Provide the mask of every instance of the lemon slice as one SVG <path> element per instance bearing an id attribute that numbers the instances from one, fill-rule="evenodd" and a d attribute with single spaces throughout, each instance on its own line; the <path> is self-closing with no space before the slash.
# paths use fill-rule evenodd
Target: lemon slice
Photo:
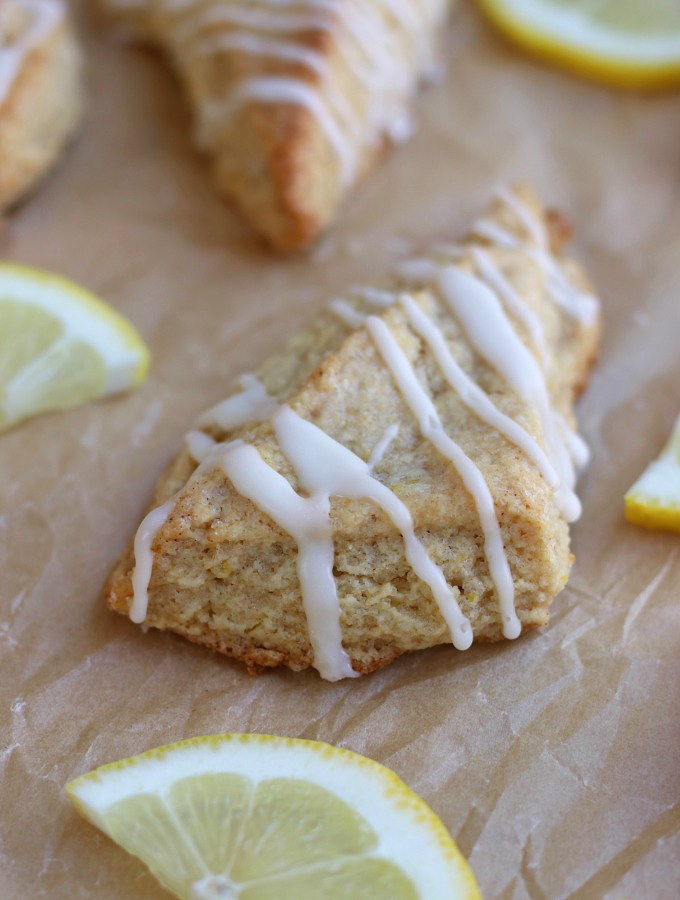
<path id="1" fill-rule="evenodd" d="M 678 417 L 668 442 L 658 457 L 646 469 L 625 495 L 625 517 L 631 522 L 648 528 L 671 530 L 680 532 L 680 417 Z"/>
<path id="2" fill-rule="evenodd" d="M 508 37 L 543 59 L 563 66 L 574 72 L 617 87 L 638 88 L 668 87 L 680 82 L 680 4 L 674 0 L 555 0 L 478 0 L 483 11 Z"/>
<path id="3" fill-rule="evenodd" d="M 165 888 L 184 900 L 360 900 L 480 900 L 474 876 L 443 825 L 428 806 L 390 770 L 358 754 L 318 742 L 249 734 L 229 734 L 181 741 L 99 768 L 70 782 L 66 788 L 78 811 L 128 851 L 141 859 Z"/>
<path id="4" fill-rule="evenodd" d="M 50 410 L 64 410 L 93 399 L 120 392 L 140 384 L 146 376 L 150 355 L 141 338 L 130 324 L 106 304 L 79 286 L 61 277 L 16 265 L 0 264 L 0 430 L 25 418 Z"/>

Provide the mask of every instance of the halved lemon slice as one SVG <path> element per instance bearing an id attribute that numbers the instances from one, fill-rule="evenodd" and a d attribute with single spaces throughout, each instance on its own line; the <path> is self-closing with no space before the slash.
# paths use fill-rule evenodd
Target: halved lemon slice
<path id="1" fill-rule="evenodd" d="M 510 38 L 539 57 L 565 67 L 574 72 L 616 87 L 633 88 L 655 88 L 671 86 L 680 82 L 680 4 L 675 0 L 550 0 L 478 0 L 483 11 Z"/>
<path id="2" fill-rule="evenodd" d="M 229 734 L 181 741 L 99 768 L 70 782 L 66 788 L 79 812 L 129 852 L 141 858 L 165 888 L 184 900 L 392 900 L 480 900 L 474 876 L 443 825 L 428 806 L 390 770 L 363 756 L 319 742 L 252 734 Z"/>
<path id="3" fill-rule="evenodd" d="M 648 528 L 680 531 L 680 417 L 678 417 L 670 437 L 661 453 L 646 469 L 625 495 L 625 517 L 631 522 Z"/>
<path id="4" fill-rule="evenodd" d="M 0 430 L 25 418 L 50 410 L 64 410 L 93 399 L 120 392 L 140 384 L 145 378 L 149 363 L 149 351 L 131 324 L 101 300 L 67 279 L 21 266 L 0 263 Z"/>

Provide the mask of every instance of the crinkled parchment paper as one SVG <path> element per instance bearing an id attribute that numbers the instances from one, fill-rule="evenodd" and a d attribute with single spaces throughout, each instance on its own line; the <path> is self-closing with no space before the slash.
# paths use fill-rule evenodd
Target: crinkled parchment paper
<path id="1" fill-rule="evenodd" d="M 310 257 L 276 259 L 261 248 L 233 212 L 213 195 L 206 168 L 189 143 L 188 120 L 177 85 L 156 56 L 115 46 L 83 21 L 90 63 L 91 111 L 79 140 L 57 172 L 9 222 L 0 243 L 0 256 L 64 272 L 98 292 L 136 323 L 153 350 L 153 369 L 144 389 L 127 397 L 37 419 L 0 436 L 0 714 L 1 718 L 0 894 L 1 898 L 153 898 L 165 896 L 142 867 L 75 815 L 62 789 L 66 781 L 92 767 L 188 736 L 239 730 L 323 739 L 368 755 L 392 767 L 437 810 L 470 860 L 487 898 L 675 900 L 680 894 L 680 536 L 639 530 L 622 520 L 622 494 L 662 443 L 680 406 L 680 95 L 627 96 L 588 85 L 533 63 L 498 41 L 463 0 L 448 37 L 450 64 L 445 80 L 422 97 L 419 132 L 352 196 L 338 224 Z M 99 592 L 111 565 L 139 522 L 157 478 L 196 413 L 222 396 L 235 374 L 252 367 L 342 287 L 383 272 L 409 247 L 462 232 L 500 181 L 527 177 L 574 221 L 576 250 L 603 297 L 605 326 L 599 366 L 580 405 L 580 419 L 594 458 L 580 485 L 585 515 L 572 531 L 576 563 L 569 586 L 555 602 L 551 627 L 512 643 L 458 652 L 448 646 L 409 656 L 360 681 L 327 684 L 314 675 L 275 671 L 251 679 L 241 666 L 168 634 L 143 631 L 105 609 Z"/>

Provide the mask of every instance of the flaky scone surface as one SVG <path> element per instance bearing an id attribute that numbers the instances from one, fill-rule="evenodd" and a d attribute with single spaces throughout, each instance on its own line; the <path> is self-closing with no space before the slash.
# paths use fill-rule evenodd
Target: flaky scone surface
<path id="1" fill-rule="evenodd" d="M 353 331 L 328 312 L 259 370 L 258 377 L 270 393 L 366 461 L 389 426 L 398 425 L 399 431 L 374 473 L 410 510 L 418 537 L 458 594 L 459 605 L 471 623 L 476 640 L 495 641 L 502 637 L 500 614 L 484 551 L 484 540 L 477 511 L 454 466 L 425 439 L 364 327 Z M 156 506 L 179 491 L 172 513 L 153 543 L 154 559 L 147 624 L 179 633 L 254 666 L 286 665 L 299 670 L 313 663 L 296 568 L 297 548 L 291 536 L 236 491 L 221 469 L 208 471 L 186 484 L 196 465 L 185 451 L 162 478 L 154 502 Z M 528 457 L 466 406 L 443 378 L 430 351 L 409 326 L 401 306 L 395 304 L 380 314 L 432 398 L 444 427 L 482 472 L 491 492 L 515 586 L 515 606 L 524 630 L 547 623 L 549 605 L 567 581 L 571 563 L 567 525 L 556 506 L 551 490 Z M 405 558 L 403 542 L 390 519 L 370 501 L 334 497 L 330 503 L 343 645 L 357 672 L 370 672 L 405 652 L 451 641 L 447 628 L 428 587 L 417 578 Z M 541 267 L 517 251 L 486 247 L 508 280 L 540 318 L 549 348 L 548 381 L 555 407 L 573 424 L 572 402 L 586 380 L 594 355 L 599 325 L 577 323 L 549 300 Z M 474 353 L 461 328 L 432 290 L 420 290 L 411 295 L 420 308 L 437 323 L 459 365 L 486 391 L 498 408 L 542 444 L 539 415 L 513 391 L 495 369 Z M 280 449 L 269 422 L 214 435 L 218 440 L 239 439 L 256 447 L 263 459 L 299 490 L 296 474 Z M 131 575 L 134 560 L 130 549 L 118 564 L 107 586 L 107 601 L 114 610 L 126 614 L 132 602 Z M 494 221 L 511 230 L 519 227 L 500 203 L 493 210 Z M 522 199 L 542 218 L 544 214 L 529 192 Z M 582 273 L 570 264 L 571 277 L 587 289 Z M 456 265 L 472 268 L 465 254 Z"/>

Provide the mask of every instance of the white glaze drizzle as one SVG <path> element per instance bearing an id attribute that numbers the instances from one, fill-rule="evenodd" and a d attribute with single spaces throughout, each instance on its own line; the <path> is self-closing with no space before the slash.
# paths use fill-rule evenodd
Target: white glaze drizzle
<path id="1" fill-rule="evenodd" d="M 549 361 L 543 326 L 539 317 L 526 304 L 519 296 L 512 286 L 499 269 L 492 261 L 487 252 L 480 247 L 472 246 L 470 251 L 477 270 L 480 276 L 488 285 L 503 301 L 508 310 L 522 323 L 541 358 L 545 370 Z"/>
<path id="2" fill-rule="evenodd" d="M 192 458 L 200 463 L 184 486 L 162 505 L 151 510 L 142 521 L 136 533 L 134 541 L 134 552 L 135 564 L 132 575 L 133 600 L 129 613 L 131 621 L 140 624 L 145 621 L 148 609 L 148 593 L 153 567 L 153 558 L 152 545 L 158 533 L 168 520 L 181 493 L 201 475 L 210 465 L 210 454 L 217 443 L 208 435 L 199 431 L 189 431 L 185 438 L 186 446 Z"/>
<path id="3" fill-rule="evenodd" d="M 357 73 L 367 89 L 368 97 L 367 120 L 367 142 L 372 146 L 384 131 L 395 143 L 401 143 L 409 137 L 413 130 L 413 122 L 407 104 L 413 89 L 407 68 L 402 61 L 402 49 L 397 36 L 386 30 L 380 19 L 382 11 L 381 4 L 368 1 L 361 4 L 346 4 L 343 22 L 354 42 L 344 42 L 342 49 L 349 55 L 351 69 Z M 422 70 L 427 62 L 421 51 L 419 65 Z"/>
<path id="4" fill-rule="evenodd" d="M 451 461 L 472 499 L 480 519 L 484 540 L 485 553 L 491 577 L 497 593 L 501 615 L 503 632 L 506 638 L 515 638 L 521 633 L 521 627 L 514 608 L 514 584 L 503 545 L 498 521 L 489 488 L 481 472 L 455 441 L 448 435 L 430 398 L 423 388 L 406 356 L 383 320 L 371 315 L 366 321 L 365 325 L 379 353 L 392 376 L 406 404 L 418 423 L 421 433 L 443 456 Z M 437 598 L 443 614 L 442 603 Z"/>
<path id="5" fill-rule="evenodd" d="M 185 436 L 185 447 L 190 456 L 197 462 L 200 463 L 209 455 L 216 443 L 215 439 L 203 431 L 197 430 L 191 430 Z"/>
<path id="6" fill-rule="evenodd" d="M 0 11 L 0 106 L 5 102 L 28 54 L 46 38 L 63 19 L 65 15 L 65 8 L 62 0 L 6 0 Z M 10 19 L 12 15 L 27 16 L 26 22 L 14 41 L 4 43 L 3 36 L 4 30 L 14 30 Z"/>
<path id="7" fill-rule="evenodd" d="M 467 249 L 462 245 L 449 242 L 438 242 L 431 246 L 431 252 L 433 256 L 444 256 L 456 260 L 466 255 Z"/>
<path id="8" fill-rule="evenodd" d="M 537 247 L 527 247 L 513 234 L 492 221 L 483 219 L 478 221 L 473 228 L 473 232 L 504 249 L 520 250 L 537 262 L 544 272 L 547 290 L 561 307 L 585 324 L 592 324 L 598 312 L 599 303 L 592 295 L 584 294 L 574 287 L 550 251 L 547 232 L 532 212 L 507 188 L 501 187 L 496 192 L 497 197 L 510 208 L 528 232 Z M 480 276 L 504 302 L 513 315 L 522 321 L 543 362 L 543 366 L 547 369 L 548 357 L 543 327 L 539 318 L 522 300 L 482 248 L 471 246 L 470 251 Z M 576 469 L 582 469 L 588 462 L 590 451 L 584 439 L 571 429 L 562 415 L 552 409 L 552 418 L 558 425 L 568 453 Z M 411 271 L 417 277 L 432 278 L 432 270 L 427 268 L 426 261 L 417 262 Z M 449 249 L 444 246 L 440 248 L 444 253 L 459 250 L 455 245 Z"/>
<path id="9" fill-rule="evenodd" d="M 136 533 L 134 541 L 134 550 L 135 564 L 132 575 L 133 601 L 129 611 L 129 616 L 132 621 L 139 624 L 145 621 L 148 607 L 148 592 L 153 566 L 153 556 L 151 548 L 155 537 L 166 522 L 175 505 L 177 494 L 160 506 L 151 510 L 142 521 Z"/>
<path id="10" fill-rule="evenodd" d="M 404 294 L 400 302 L 406 313 L 410 326 L 426 343 L 432 352 L 443 375 L 450 386 L 455 390 L 462 402 L 481 419 L 520 449 L 532 460 L 549 486 L 555 489 L 559 486 L 559 478 L 555 470 L 537 441 L 514 420 L 500 411 L 476 382 L 472 380 L 458 364 L 450 351 L 438 326 L 423 311 L 410 296 Z"/>
<path id="11" fill-rule="evenodd" d="M 373 450 L 368 462 L 368 467 L 371 472 L 379 465 L 391 443 L 397 437 L 399 430 L 399 425 L 395 423 L 387 427 L 380 440 Z"/>
<path id="12" fill-rule="evenodd" d="M 354 286 L 350 289 L 350 293 L 369 304 L 382 308 L 387 308 L 395 303 L 397 296 L 394 292 L 375 288 L 368 286 Z"/>
<path id="13" fill-rule="evenodd" d="M 356 309 L 346 300 L 341 298 L 331 300 L 328 306 L 329 310 L 348 327 L 354 329 L 360 327 L 365 320 L 365 316 Z"/>
<path id="14" fill-rule="evenodd" d="M 508 308 L 523 324 L 541 356 L 544 367 L 547 367 L 547 349 L 542 325 L 539 318 L 522 300 L 485 251 L 481 248 L 473 245 L 456 254 L 454 258 L 459 259 L 469 253 L 481 277 L 489 286 L 505 303 Z M 425 285 L 435 282 L 442 264 L 436 263 L 431 257 L 408 260 L 399 264 L 395 271 L 396 275 L 413 285 Z M 440 251 L 444 255 L 449 255 L 448 252 Z"/>
<path id="15" fill-rule="evenodd" d="M 384 309 L 394 304 L 398 296 L 393 292 L 376 288 L 358 285 L 350 288 L 350 294 L 368 305 Z M 366 316 L 344 298 L 336 298 L 328 304 L 329 310 L 348 327 L 356 329 L 364 323 Z"/>
<path id="16" fill-rule="evenodd" d="M 326 60 L 319 52 L 303 45 L 254 34 L 247 32 L 234 31 L 226 33 L 211 34 L 200 40 L 197 49 L 207 53 L 215 53 L 221 51 L 238 51 L 252 55 L 273 58 L 302 65 L 320 76 L 324 76 L 327 70 Z"/>
<path id="17" fill-rule="evenodd" d="M 504 203 L 514 214 L 529 234 L 532 241 L 539 247 L 544 250 L 549 250 L 546 230 L 538 220 L 526 206 L 519 199 L 511 190 L 504 186 L 500 186 L 495 191 L 496 197 Z"/>
<path id="18" fill-rule="evenodd" d="M 504 249 L 519 249 L 522 242 L 514 235 L 494 222 L 485 219 L 481 219 L 473 224 L 472 233 L 477 236 L 487 239 L 498 246 Z"/>
<path id="19" fill-rule="evenodd" d="M 440 267 L 433 259 L 426 257 L 415 258 L 399 263 L 395 269 L 395 275 L 413 285 L 425 285 L 435 280 Z"/>
<path id="20" fill-rule="evenodd" d="M 583 292 L 574 287 L 563 270 L 550 253 L 534 248 L 526 248 L 525 252 L 544 269 L 546 276 L 546 287 L 560 307 L 571 316 L 584 325 L 589 326 L 594 324 L 598 316 L 599 306 L 597 299 L 591 295 Z"/>
<path id="21" fill-rule="evenodd" d="M 571 459 L 557 430 L 543 373 L 536 360 L 515 332 L 498 299 L 488 286 L 475 277 L 452 266 L 440 268 L 437 280 L 437 286 L 440 294 L 460 322 L 471 345 L 507 382 L 529 405 L 535 407 L 539 414 L 550 460 L 560 479 L 560 486 L 556 494 L 556 500 L 567 521 L 571 522 L 579 517 L 581 509 L 580 502 L 574 492 L 575 474 Z"/>
<path id="22" fill-rule="evenodd" d="M 555 419 L 563 434 L 569 452 L 573 462 L 577 470 L 583 469 L 589 461 L 590 457 L 590 450 L 584 439 L 570 427 L 564 416 L 558 412 L 554 412 Z"/>
<path id="23" fill-rule="evenodd" d="M 546 288 L 558 305 L 569 315 L 584 325 L 588 326 L 593 324 L 597 318 L 599 306 L 597 299 L 589 294 L 585 293 L 573 285 L 550 250 L 547 233 L 542 224 L 525 204 L 511 191 L 506 188 L 499 188 L 496 192 L 497 197 L 511 210 L 527 232 L 532 243 L 528 244 L 502 227 L 485 219 L 475 224 L 473 230 L 475 234 L 487 238 L 502 247 L 521 250 L 542 268 L 546 279 Z"/>
<path id="24" fill-rule="evenodd" d="M 228 432 L 256 420 L 262 420 L 268 418 L 276 408 L 276 402 L 268 393 L 259 380 L 252 374 L 246 373 L 237 380 L 243 390 L 232 395 L 204 412 L 196 421 L 196 428 L 216 427 Z"/>

